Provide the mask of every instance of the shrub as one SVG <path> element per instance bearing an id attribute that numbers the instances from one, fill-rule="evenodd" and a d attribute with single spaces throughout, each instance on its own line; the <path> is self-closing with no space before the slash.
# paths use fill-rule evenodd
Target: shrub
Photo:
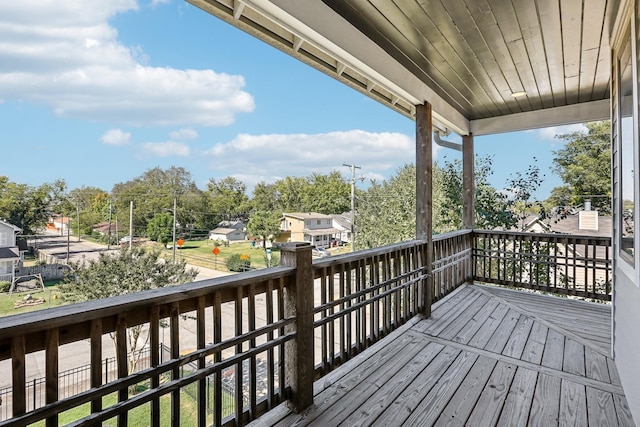
<path id="1" fill-rule="evenodd" d="M 0 281 L 0 293 L 5 293 L 9 291 L 11 286 L 11 282 L 7 281 Z"/>
<path id="2" fill-rule="evenodd" d="M 226 265 L 229 271 L 236 272 L 240 272 L 249 271 L 251 262 L 249 256 L 242 254 L 233 254 L 226 259 Z"/>

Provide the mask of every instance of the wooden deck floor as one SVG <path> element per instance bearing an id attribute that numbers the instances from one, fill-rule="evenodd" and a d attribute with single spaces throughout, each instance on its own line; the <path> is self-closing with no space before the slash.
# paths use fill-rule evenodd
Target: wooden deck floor
<path id="1" fill-rule="evenodd" d="M 607 306 L 486 286 L 474 285 L 461 288 L 435 306 L 431 319 L 412 322 L 316 383 L 314 405 L 301 414 L 292 414 L 282 405 L 256 421 L 254 425 L 301 426 L 357 426 L 361 425 L 396 426 L 466 425 L 471 426 L 548 426 L 563 425 L 588 426 L 634 426 L 610 351 L 611 310 Z"/>

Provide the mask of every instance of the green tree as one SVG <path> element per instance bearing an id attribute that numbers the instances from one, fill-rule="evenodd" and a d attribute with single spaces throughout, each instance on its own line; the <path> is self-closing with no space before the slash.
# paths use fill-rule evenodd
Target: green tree
<path id="1" fill-rule="evenodd" d="M 609 121 L 586 123 L 587 132 L 578 131 L 556 136 L 567 143 L 564 147 L 554 152 L 554 172 L 559 175 L 571 195 L 570 203 L 574 206 L 583 203 L 585 199 L 590 199 L 593 207 L 608 213 L 611 209 L 611 145 L 610 136 L 611 130 Z M 567 190 L 558 190 L 558 194 L 565 194 Z"/>
<path id="2" fill-rule="evenodd" d="M 333 171 L 327 175 L 314 173 L 307 179 L 308 183 L 303 188 L 303 194 L 302 198 L 304 211 L 326 214 L 335 214 L 342 213 L 350 209 L 350 185 L 341 175 L 338 171 Z"/>
<path id="3" fill-rule="evenodd" d="M 147 228 L 147 235 L 151 240 L 161 242 L 163 246 L 173 239 L 173 215 L 167 212 L 166 212 L 155 215 L 148 223 Z"/>
<path id="4" fill-rule="evenodd" d="M 282 212 L 305 212 L 304 197 L 307 187 L 309 183 L 306 177 L 290 177 L 288 176 L 283 179 L 276 181 L 275 186 L 276 191 L 277 209 Z"/>
<path id="5" fill-rule="evenodd" d="M 251 215 L 247 227 L 248 234 L 252 237 L 262 239 L 264 249 L 266 246 L 266 241 L 269 237 L 269 236 L 277 234 L 280 230 L 280 226 L 279 215 L 266 211 L 257 211 Z"/>
<path id="6" fill-rule="evenodd" d="M 84 187 L 84 186 L 70 191 L 68 195 L 69 200 L 74 207 L 79 215 L 71 215 L 71 224 L 72 230 L 76 231 L 78 226 L 77 222 L 79 217 L 81 234 L 91 234 L 92 228 L 95 224 L 108 220 L 108 212 L 110 196 L 107 192 L 96 187 Z"/>
<path id="7" fill-rule="evenodd" d="M 71 268 L 60 288 L 64 299 L 73 303 L 101 299 L 189 282 L 194 280 L 197 274 L 196 270 L 191 268 L 187 269 L 185 261 L 174 263 L 165 262 L 159 259 L 159 251 L 147 251 L 142 248 L 135 248 L 130 249 L 123 249 L 116 254 L 110 255 L 101 253 L 98 258 L 89 260 L 86 264 L 78 262 L 69 264 Z M 130 372 L 134 370 L 140 356 L 138 350 L 144 347 L 149 339 L 147 334 L 141 343 L 142 326 L 127 328 L 128 347 L 130 354 L 129 364 Z"/>
<path id="8" fill-rule="evenodd" d="M 416 173 L 414 165 L 405 165 L 399 169 L 395 175 L 381 182 L 372 181 L 367 191 L 358 193 L 355 226 L 357 233 L 354 243 L 355 249 L 364 249 L 377 247 L 405 240 L 415 239 L 416 221 L 416 212 L 415 191 Z"/>
<path id="9" fill-rule="evenodd" d="M 134 224 L 134 234 L 143 234 L 147 227 L 148 222 L 157 214 L 173 207 L 174 197 L 178 200 L 176 217 L 178 225 L 183 226 L 190 223 L 193 218 L 192 211 L 204 211 L 205 207 L 202 203 L 185 206 L 182 198 L 203 202 L 202 198 L 198 199 L 197 195 L 202 193 L 193 181 L 190 173 L 181 167 L 172 167 L 165 170 L 157 167 L 147 171 L 133 180 L 117 184 L 112 189 L 113 200 L 112 211 L 112 216 L 118 216 L 128 218 L 130 202 L 134 202 L 133 220 Z M 194 199 L 189 196 L 196 195 Z"/>
<path id="10" fill-rule="evenodd" d="M 242 217 L 246 217 L 246 213 L 250 209 L 249 200 L 246 194 L 246 186 L 242 181 L 230 176 L 217 181 L 212 178 L 209 181 L 207 188 L 210 200 L 210 209 L 217 214 L 223 219 L 230 220 Z"/>
<path id="11" fill-rule="evenodd" d="M 357 207 L 355 248 L 360 249 L 372 248 L 415 238 L 415 220 L 416 210 L 415 193 L 416 171 L 414 165 L 404 165 L 395 175 L 380 183 L 373 180 L 367 191 L 359 193 Z M 499 191 L 489 184 L 489 178 L 492 173 L 491 158 L 476 158 L 475 173 L 476 190 L 475 197 L 475 219 L 477 228 L 492 229 L 498 227 L 508 229 L 515 227 L 521 219 L 537 209 L 544 212 L 540 204 L 532 200 L 533 194 L 542 182 L 542 177 L 535 162 L 524 172 L 518 172 L 509 179 L 506 186 L 506 192 Z M 460 229 L 462 225 L 462 161 L 456 160 L 452 162 L 447 161 L 441 166 L 433 164 L 433 232 L 437 234 Z"/>
<path id="12" fill-rule="evenodd" d="M 46 224 L 50 215 L 56 213 L 63 213 L 66 205 L 66 184 L 61 179 L 49 184 L 45 184 L 35 187 L 10 181 L 7 176 L 0 176 L 0 218 L 22 229 L 24 234 L 34 234 Z"/>
<path id="13" fill-rule="evenodd" d="M 260 181 L 253 189 L 251 202 L 253 210 L 275 212 L 278 210 L 277 205 L 277 190 L 275 184 L 267 184 L 263 181 Z"/>

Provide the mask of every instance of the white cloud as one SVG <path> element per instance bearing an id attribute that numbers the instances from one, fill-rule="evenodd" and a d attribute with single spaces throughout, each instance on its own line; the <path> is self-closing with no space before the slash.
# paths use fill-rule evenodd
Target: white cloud
<path id="1" fill-rule="evenodd" d="M 146 152 L 150 154 L 158 157 L 162 157 L 177 156 L 184 157 L 188 156 L 191 152 L 189 146 L 183 143 L 176 142 L 172 141 L 166 142 L 160 142 L 156 143 L 152 142 L 148 142 L 143 144 L 143 148 Z"/>
<path id="2" fill-rule="evenodd" d="M 60 117 L 81 118 L 90 120 L 116 122 L 132 125 L 188 125 L 217 126 L 232 124 L 236 114 L 253 110 L 254 102 L 250 94 L 242 90 L 245 84 L 242 76 L 217 73 L 211 70 L 176 69 L 168 67 L 153 67 L 144 65 L 146 55 L 137 47 L 124 46 L 117 38 L 117 30 L 109 25 L 109 19 L 119 13 L 138 10 L 136 0 L 112 0 L 96 4 L 82 0 L 43 1 L 39 0 L 22 0 L 18 2 L 0 2 L 0 98 L 18 100 L 49 107 Z"/>
<path id="3" fill-rule="evenodd" d="M 103 143 L 110 145 L 114 145 L 119 146 L 126 145 L 130 143 L 131 133 L 127 132 L 124 132 L 120 129 L 112 129 L 103 134 L 101 138 L 100 138 Z"/>
<path id="4" fill-rule="evenodd" d="M 571 125 L 561 126 L 544 128 L 536 131 L 540 139 L 549 140 L 555 140 L 556 135 L 566 134 L 580 131 L 585 132 L 588 130 L 584 124 L 573 124 Z"/>
<path id="5" fill-rule="evenodd" d="M 204 153 L 211 158 L 211 168 L 218 175 L 232 174 L 245 182 L 249 188 L 259 181 L 273 182 L 283 176 L 307 176 L 314 172 L 327 173 L 333 170 L 337 170 L 350 177 L 350 170 L 342 164 L 355 164 L 361 167 L 357 174 L 368 179 L 382 179 L 395 171 L 402 164 L 415 162 L 415 142 L 413 138 L 401 133 L 375 133 L 358 130 L 345 131 L 316 134 L 277 134 L 255 135 L 241 134 L 229 142 L 216 144 Z"/>
<path id="6" fill-rule="evenodd" d="M 198 133 L 193 129 L 188 128 L 184 128 L 179 130 L 171 132 L 170 133 L 169 135 L 171 139 L 176 140 L 182 141 L 191 140 L 198 138 Z"/>

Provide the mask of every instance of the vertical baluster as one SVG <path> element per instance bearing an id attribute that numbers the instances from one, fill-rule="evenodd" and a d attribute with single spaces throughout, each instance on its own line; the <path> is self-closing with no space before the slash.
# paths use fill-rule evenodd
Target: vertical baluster
<path id="1" fill-rule="evenodd" d="M 359 307 L 355 312 L 355 322 L 354 326 L 355 338 L 355 348 L 359 353 L 362 349 L 362 339 L 363 332 L 361 326 L 361 310 Z M 360 267 L 361 263 L 360 260 L 355 263 L 354 267 L 355 273 L 355 280 L 353 292 L 356 294 L 358 294 L 361 288 L 361 283 L 362 277 Z M 358 296 L 353 300 L 356 306 L 362 299 Z"/>
<path id="2" fill-rule="evenodd" d="M 179 306 L 177 302 L 171 304 L 170 309 L 170 334 L 171 358 L 175 360 L 180 358 L 179 327 Z M 171 423 L 173 427 L 178 427 L 180 424 L 180 390 L 177 389 L 171 392 Z M 179 379 L 180 375 L 180 367 L 175 367 L 172 371 L 172 379 L 175 380 Z"/>
<path id="3" fill-rule="evenodd" d="M 348 271 L 348 275 L 346 276 L 345 289 L 346 300 L 345 309 L 349 309 L 352 304 L 352 292 L 353 288 L 352 284 L 353 278 L 353 265 L 350 261 L 347 266 Z M 348 312 L 346 315 L 346 344 L 345 348 L 346 354 L 346 359 L 343 360 L 347 360 L 351 357 L 352 345 L 353 341 L 352 332 L 352 312 Z"/>
<path id="4" fill-rule="evenodd" d="M 329 357 L 328 352 L 328 340 L 329 342 L 328 332 L 329 324 L 325 323 L 320 327 L 321 337 L 321 352 L 322 374 L 328 372 L 327 366 Z M 322 306 L 326 305 L 328 301 L 328 293 L 327 284 L 329 271 L 329 268 L 325 267 L 321 269 L 320 284 L 321 292 L 320 296 L 321 300 L 320 302 Z M 328 311 L 325 307 L 322 311 L 322 318 L 326 320 Z"/>
<path id="5" fill-rule="evenodd" d="M 249 374 L 250 386 L 250 393 L 249 397 L 250 401 L 249 410 L 250 410 L 249 419 L 252 420 L 257 416 L 257 365 L 256 354 L 250 357 L 250 370 Z M 256 295 L 255 288 L 255 284 L 251 283 L 248 288 L 248 332 L 255 331 L 256 327 L 256 305 L 255 301 Z M 256 338 L 251 338 L 249 343 L 250 345 L 250 350 L 256 348 Z"/>
<path id="6" fill-rule="evenodd" d="M 358 309 L 361 314 L 360 323 L 360 328 L 361 350 L 367 347 L 367 304 L 361 304 L 363 305 Z M 361 296 L 359 298 L 359 302 L 366 302 L 367 294 L 366 295 L 367 281 L 367 277 L 366 258 L 359 261 L 361 272 L 360 271 L 359 290 L 363 291 Z"/>
<path id="7" fill-rule="evenodd" d="M 236 425 L 243 425 L 243 419 L 243 361 L 239 360 L 235 367 L 235 411 Z M 242 317 L 243 295 L 243 288 L 239 286 L 236 289 L 234 313 L 235 315 L 235 337 L 239 336 L 243 334 L 243 321 Z M 241 354 L 243 345 L 241 343 L 236 345 L 235 352 L 236 355 Z"/>
<path id="8" fill-rule="evenodd" d="M 393 284 L 396 289 L 393 295 L 394 310 L 393 329 L 397 328 L 400 323 L 401 296 L 403 281 L 399 280 L 401 273 L 402 259 L 402 249 L 394 251 L 393 255 L 394 259 L 394 279 Z"/>
<path id="9" fill-rule="evenodd" d="M 267 350 L 267 403 L 269 410 L 275 406 L 274 396 L 275 392 L 275 379 L 276 371 L 275 372 L 274 350 L 272 347 Z M 273 296 L 274 289 L 273 284 L 273 280 L 269 280 L 267 283 L 266 292 L 266 315 L 267 325 L 271 325 L 274 323 Z M 271 343 L 274 339 L 274 332 L 270 330 L 267 334 L 267 340 Z"/>
<path id="10" fill-rule="evenodd" d="M 605 296 L 611 294 L 610 271 L 611 261 L 610 257 L 611 247 L 610 245 L 606 245 L 604 246 L 605 256 L 605 286 L 604 293 L 605 291 Z"/>
<path id="11" fill-rule="evenodd" d="M 205 306 L 206 301 L 204 295 L 197 298 L 196 323 L 196 331 L 197 349 L 204 349 L 206 344 L 206 329 Z M 207 380 L 205 376 L 197 382 L 197 403 L 198 425 L 200 427 L 204 427 L 207 423 Z M 206 364 L 205 357 L 200 357 L 197 361 L 198 370 L 204 369 Z"/>
<path id="12" fill-rule="evenodd" d="M 332 320 L 328 325 L 329 329 L 329 338 L 328 336 L 329 344 L 329 353 L 330 369 L 333 369 L 333 366 L 335 366 L 335 347 L 336 335 L 335 328 L 336 320 Z M 333 302 L 335 298 L 335 275 L 336 273 L 334 265 L 329 268 L 329 273 L 330 275 L 328 283 L 328 301 Z M 333 304 L 329 310 L 329 315 L 333 315 L 335 313 L 335 309 Z M 341 276 L 342 268 L 338 274 Z"/>
<path id="13" fill-rule="evenodd" d="M 374 341 L 378 341 L 380 334 L 380 300 L 376 299 L 373 304 L 372 321 L 372 332 Z M 375 288 L 375 291 L 372 293 L 372 297 L 377 297 L 380 293 L 377 287 L 380 282 L 380 257 L 376 254 L 372 259 L 372 284 Z"/>
<path id="14" fill-rule="evenodd" d="M 91 321 L 90 328 L 90 364 L 91 362 L 90 384 L 91 388 L 96 388 L 102 385 L 102 319 L 95 319 Z M 102 410 L 102 398 L 97 398 L 91 401 L 91 411 L 93 414 Z"/>
<path id="15" fill-rule="evenodd" d="M 595 297 L 596 295 L 596 276 L 597 264 L 596 266 L 597 258 L 597 242 L 594 240 L 591 241 L 592 255 L 592 259 L 591 257 L 592 265 L 592 296 Z"/>
<path id="16" fill-rule="evenodd" d="M 160 363 L 159 353 L 164 350 L 160 347 L 160 341 L 159 337 L 160 331 L 160 327 L 159 306 L 156 305 L 150 308 L 149 330 L 150 338 L 150 363 L 152 368 L 156 368 Z M 151 402 L 150 415 L 151 425 L 155 427 L 159 426 L 161 417 L 160 410 L 160 398 L 154 398 Z M 160 378 L 158 374 L 156 374 L 151 377 L 151 388 L 154 389 L 158 388 L 160 384 Z"/>
<path id="17" fill-rule="evenodd" d="M 222 411 L 223 407 L 222 402 L 222 370 L 214 374 L 214 425 L 217 427 L 221 426 L 222 422 Z M 219 344 L 222 340 L 222 333 L 221 308 L 222 310 L 221 295 L 217 290 L 213 295 L 213 340 L 214 344 Z M 214 363 L 218 363 L 222 361 L 222 355 L 220 350 L 214 351 Z"/>
<path id="18" fill-rule="evenodd" d="M 346 322 L 344 310 L 345 310 L 345 303 L 344 301 L 340 303 L 340 316 L 339 327 L 340 337 L 339 341 L 340 349 L 340 358 L 341 364 L 345 362 L 347 357 L 346 326 Z M 339 280 L 339 298 L 343 300 L 345 293 L 345 288 L 346 284 L 345 275 L 347 274 L 348 268 L 346 264 L 341 265 Z"/>
<path id="19" fill-rule="evenodd" d="M 128 376 L 127 343 L 127 328 L 125 314 L 121 314 L 117 316 L 116 329 L 116 354 L 117 372 L 118 378 L 125 378 Z M 125 402 L 128 398 L 128 387 L 121 387 L 118 391 L 118 402 Z M 128 424 L 128 413 L 119 414 L 117 422 L 119 427 L 126 427 Z"/>
<path id="20" fill-rule="evenodd" d="M 279 349 L 279 396 L 281 401 L 284 400 L 285 378 L 285 344 L 280 344 Z M 284 294 L 284 278 L 280 278 L 278 281 L 278 291 L 277 295 L 278 309 L 278 316 L 279 320 L 283 320 L 285 317 Z M 283 326 L 280 330 L 280 336 L 285 336 L 285 329 Z"/>
<path id="21" fill-rule="evenodd" d="M 385 335 L 389 334 L 390 328 L 390 314 L 391 310 L 390 297 L 391 296 L 387 295 L 384 298 L 383 317 L 383 321 L 384 326 L 383 330 Z M 383 254 L 384 259 L 383 282 L 387 284 L 382 288 L 382 292 L 386 292 L 390 287 L 389 282 L 391 265 L 390 256 L 388 253 Z"/>

